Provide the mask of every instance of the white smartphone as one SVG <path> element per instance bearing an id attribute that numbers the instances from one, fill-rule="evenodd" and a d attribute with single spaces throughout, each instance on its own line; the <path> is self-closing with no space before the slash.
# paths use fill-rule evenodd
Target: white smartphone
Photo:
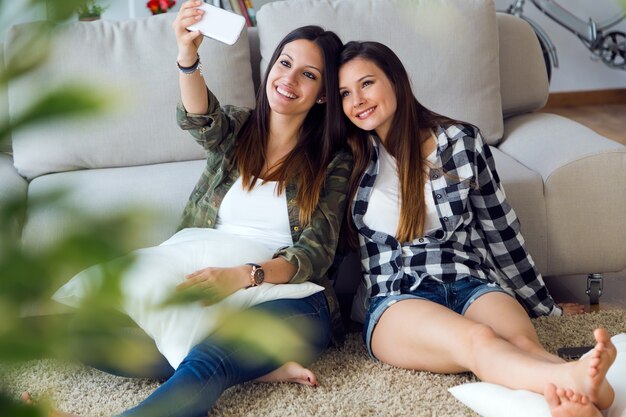
<path id="1" fill-rule="evenodd" d="M 201 20 L 186 28 L 191 31 L 199 31 L 205 36 L 211 38 L 229 45 L 233 45 L 238 39 L 246 23 L 244 17 L 238 14 L 227 11 L 218 7 L 203 3 L 199 8 L 205 11 Z"/>

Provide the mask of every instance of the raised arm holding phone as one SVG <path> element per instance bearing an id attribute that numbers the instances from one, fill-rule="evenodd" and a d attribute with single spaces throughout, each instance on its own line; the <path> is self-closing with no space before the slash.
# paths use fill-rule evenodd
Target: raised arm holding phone
<path id="1" fill-rule="evenodd" d="M 176 63 L 179 69 L 180 102 L 177 108 L 177 121 L 207 151 L 206 167 L 191 194 L 184 210 L 179 232 L 172 237 L 193 235 L 200 246 L 220 243 L 211 240 L 211 232 L 230 233 L 256 245 L 262 244 L 271 256 L 257 263 L 246 260 L 235 267 L 218 267 L 211 265 L 180 278 L 179 289 L 193 288 L 213 292 L 225 297 L 240 289 L 260 285 L 264 282 L 299 284 L 307 282 L 318 284 L 320 292 L 300 298 L 283 298 L 264 302 L 249 308 L 255 314 L 270 314 L 294 332 L 303 343 L 299 356 L 278 361 L 254 345 L 230 343 L 220 336 L 220 328 L 194 347 L 160 387 L 136 407 L 123 412 L 119 416 L 204 417 L 226 388 L 247 381 L 289 381 L 314 386 L 318 384 L 313 373 L 299 365 L 312 362 L 333 342 L 341 342 L 343 331 L 336 296 L 326 274 L 334 258 L 345 207 L 352 160 L 336 117 L 341 111 L 338 95 L 337 60 L 342 44 L 337 35 L 316 26 L 307 26 L 292 30 L 277 46 L 266 71 L 254 110 L 233 105 L 221 105 L 204 83 L 198 49 L 204 39 L 201 32 L 186 29 L 203 18 L 202 1 L 184 2 L 173 24 L 178 48 Z M 266 329 L 254 329 L 252 323 L 246 338 L 273 337 Z M 247 252 L 242 246 L 237 256 Z M 26 392 L 23 400 L 32 401 Z"/>

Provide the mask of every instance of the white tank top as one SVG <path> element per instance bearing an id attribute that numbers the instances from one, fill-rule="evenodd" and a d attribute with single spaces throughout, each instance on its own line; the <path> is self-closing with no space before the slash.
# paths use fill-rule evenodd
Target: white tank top
<path id="1" fill-rule="evenodd" d="M 276 196 L 277 182 L 267 182 L 261 185 L 259 180 L 250 192 L 243 189 L 241 176 L 240 176 L 226 194 L 219 208 L 216 225 L 216 229 L 230 234 L 249 238 L 265 245 L 273 251 L 293 244 L 290 229 L 286 197 L 284 192 Z"/>
<path id="2" fill-rule="evenodd" d="M 400 187 L 397 169 L 397 160 L 381 145 L 379 149 L 379 171 L 370 196 L 367 210 L 363 219 L 366 226 L 375 231 L 380 231 L 392 236 L 396 235 L 399 222 L 401 201 L 400 196 Z M 432 187 L 429 180 L 425 182 L 424 195 L 426 202 L 426 213 L 424 235 L 442 228 L 432 194 Z M 426 159 L 432 164 L 436 164 L 436 148 Z"/>

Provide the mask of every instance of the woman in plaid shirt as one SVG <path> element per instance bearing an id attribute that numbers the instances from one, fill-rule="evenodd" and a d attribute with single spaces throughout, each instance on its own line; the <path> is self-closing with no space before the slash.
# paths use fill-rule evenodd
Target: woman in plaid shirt
<path id="1" fill-rule="evenodd" d="M 526 310 L 534 316 L 563 314 L 563 309 L 554 302 L 525 247 L 516 216 L 505 198 L 490 150 L 475 126 L 455 121 L 429 111 L 413 97 L 408 76 L 398 57 L 387 46 L 374 42 L 350 42 L 344 47 L 340 60 L 340 92 L 355 155 L 355 167 L 362 176 L 355 178 L 351 211 L 361 253 L 363 273 L 369 299 L 369 308 L 364 327 L 364 337 L 370 356 L 398 367 L 441 373 L 473 372 L 482 380 L 517 389 L 545 392 L 551 406 L 557 396 L 553 384 L 581 393 L 602 410 L 613 402 L 613 390 L 604 377 L 617 354 L 605 329 L 595 330 L 596 346 L 590 357 L 569 364 L 549 353 L 541 346 Z M 569 313 L 578 313 L 581 306 L 568 304 Z M 525 309 L 511 295 L 517 296 Z"/>

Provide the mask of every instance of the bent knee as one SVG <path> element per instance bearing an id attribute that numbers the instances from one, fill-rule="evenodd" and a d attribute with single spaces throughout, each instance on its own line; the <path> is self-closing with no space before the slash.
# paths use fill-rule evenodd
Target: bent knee
<path id="1" fill-rule="evenodd" d="M 494 341 L 500 337 L 495 332 L 490 326 L 480 323 L 475 323 L 469 330 L 469 335 L 472 348 L 476 350 L 482 350 Z"/>
<path id="2" fill-rule="evenodd" d="M 530 353 L 535 353 L 543 350 L 543 348 L 540 344 L 537 338 L 532 337 L 524 334 L 513 335 L 509 340 L 509 342 L 521 350 Z"/>

